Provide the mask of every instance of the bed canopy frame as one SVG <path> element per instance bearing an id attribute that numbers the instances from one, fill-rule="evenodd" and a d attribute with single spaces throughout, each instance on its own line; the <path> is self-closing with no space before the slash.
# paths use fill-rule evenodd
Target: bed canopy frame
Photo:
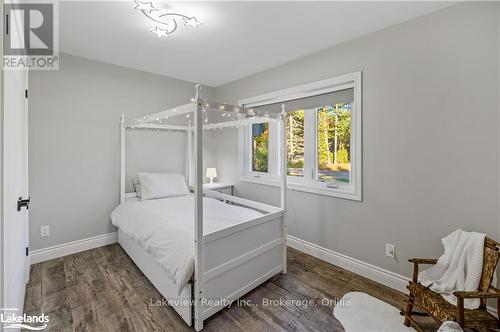
<path id="1" fill-rule="evenodd" d="M 126 130 L 141 130 L 183 132 L 187 134 L 187 162 L 186 179 L 193 189 L 194 201 L 194 267 L 192 294 L 188 294 L 193 302 L 190 310 L 173 306 L 189 326 L 192 317 L 196 331 L 203 329 L 203 321 L 238 298 L 279 272 L 285 274 L 287 270 L 286 223 L 285 219 L 286 207 L 287 167 L 286 129 L 285 124 L 286 118 L 285 108 L 283 104 L 281 113 L 271 112 L 261 109 L 232 105 L 204 100 L 200 96 L 201 86 L 197 84 L 195 88 L 195 94 L 190 103 L 139 118 L 125 121 L 125 116 L 121 115 L 120 124 L 121 160 L 120 185 L 120 203 L 135 197 L 135 193 L 126 193 L 125 184 L 125 165 L 126 143 L 125 134 Z M 274 121 L 278 123 L 282 137 L 280 144 L 280 168 L 281 188 L 280 195 L 281 207 L 279 208 L 241 198 L 203 189 L 203 130 L 213 130 L 238 127 L 256 123 Z M 207 235 L 203 233 L 203 196 L 218 199 L 264 212 L 264 216 L 250 221 L 242 226 L 238 225 Z M 219 274 L 224 278 L 224 272 L 242 265 L 240 273 L 251 273 L 244 269 L 245 262 L 260 256 L 267 260 L 264 254 L 281 245 L 280 263 L 275 262 L 272 270 L 257 275 L 251 283 L 236 286 L 236 290 L 229 294 L 219 291 L 216 283 L 210 284 Z M 222 255 L 209 247 L 214 241 L 218 241 L 219 250 L 228 250 L 227 246 L 237 246 L 242 236 L 255 238 L 263 234 L 273 234 L 270 230 L 263 227 L 271 227 L 273 222 L 280 227 L 279 232 L 271 242 L 256 244 L 238 257 L 228 257 L 226 261 L 215 267 L 209 266 L 205 268 L 204 264 L 211 265 L 212 256 Z M 221 294 L 228 303 L 211 307 L 204 306 L 203 302 L 206 297 Z M 147 275 L 156 287 L 161 288 Z M 255 267 L 248 267 L 255 271 Z M 248 238 L 244 241 L 253 241 Z M 161 293 L 166 297 L 170 295 Z M 227 241 L 223 245 L 222 240 Z"/>

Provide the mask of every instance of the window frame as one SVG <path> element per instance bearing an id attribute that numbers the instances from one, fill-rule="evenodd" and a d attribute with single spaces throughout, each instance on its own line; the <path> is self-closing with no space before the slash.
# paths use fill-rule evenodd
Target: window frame
<path id="1" fill-rule="evenodd" d="M 322 182 L 316 179 L 318 175 L 317 136 L 317 110 L 305 110 L 304 123 L 304 177 L 287 176 L 287 180 L 289 189 L 317 194 L 362 201 L 362 72 L 360 71 L 294 87 L 240 100 L 237 104 L 248 107 L 256 107 L 278 103 L 284 103 L 288 101 L 325 94 L 347 89 L 354 88 L 353 104 L 351 114 L 351 170 L 350 174 L 351 180 L 349 184 L 344 184 L 337 182 Z M 253 172 L 248 167 L 248 162 L 252 158 L 248 158 L 249 134 L 250 125 L 239 128 L 239 136 L 240 156 L 241 173 L 240 180 L 250 182 L 272 186 L 279 186 L 279 144 L 283 136 L 279 131 L 278 122 L 272 121 L 269 125 L 269 173 Z"/>

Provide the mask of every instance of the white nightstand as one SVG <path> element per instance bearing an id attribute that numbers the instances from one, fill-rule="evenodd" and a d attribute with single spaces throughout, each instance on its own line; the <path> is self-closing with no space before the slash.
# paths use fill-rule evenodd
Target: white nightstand
<path id="1" fill-rule="evenodd" d="M 211 190 L 230 195 L 232 196 L 233 195 L 233 191 L 234 185 L 220 182 L 215 182 L 211 184 L 210 183 L 206 183 L 203 185 L 204 189 L 206 189 Z"/>

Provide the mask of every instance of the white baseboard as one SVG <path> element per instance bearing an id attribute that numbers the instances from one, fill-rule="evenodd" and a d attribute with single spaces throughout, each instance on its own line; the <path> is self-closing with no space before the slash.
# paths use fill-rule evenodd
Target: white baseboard
<path id="1" fill-rule="evenodd" d="M 32 251 L 30 254 L 30 258 L 31 264 L 35 264 L 41 262 L 65 256 L 91 249 L 103 246 L 117 242 L 117 232 L 100 235 L 93 237 L 58 245 L 37 250 Z"/>
<path id="2" fill-rule="evenodd" d="M 347 270 L 355 273 L 389 287 L 405 293 L 407 292 L 406 287 L 410 279 L 406 277 L 365 262 L 314 244 L 298 238 L 288 235 L 287 240 L 288 246 L 335 265 Z"/>

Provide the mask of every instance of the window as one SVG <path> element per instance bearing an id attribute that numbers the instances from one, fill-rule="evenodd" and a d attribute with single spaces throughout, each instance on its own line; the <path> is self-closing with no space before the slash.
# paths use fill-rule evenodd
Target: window
<path id="1" fill-rule="evenodd" d="M 280 132 L 278 122 L 254 123 L 242 130 L 242 148 L 246 156 L 243 161 L 245 168 L 243 180 L 272 185 L 279 185 L 279 159 L 280 144 L 286 141 L 287 153 L 286 157 L 288 182 L 291 189 L 357 200 L 361 200 L 361 73 L 354 73 L 244 100 L 239 103 L 271 112 L 280 112 L 284 103 L 286 112 L 285 125 L 286 133 Z"/>
<path id="2" fill-rule="evenodd" d="M 298 111 L 288 112 L 286 125 L 287 133 L 287 173 L 289 176 L 300 177 L 304 177 L 304 118 L 305 110 L 296 110 Z"/>
<path id="3" fill-rule="evenodd" d="M 252 126 L 252 172 L 262 172 L 267 173 L 268 171 L 269 139 L 269 123 L 253 123 Z"/>

